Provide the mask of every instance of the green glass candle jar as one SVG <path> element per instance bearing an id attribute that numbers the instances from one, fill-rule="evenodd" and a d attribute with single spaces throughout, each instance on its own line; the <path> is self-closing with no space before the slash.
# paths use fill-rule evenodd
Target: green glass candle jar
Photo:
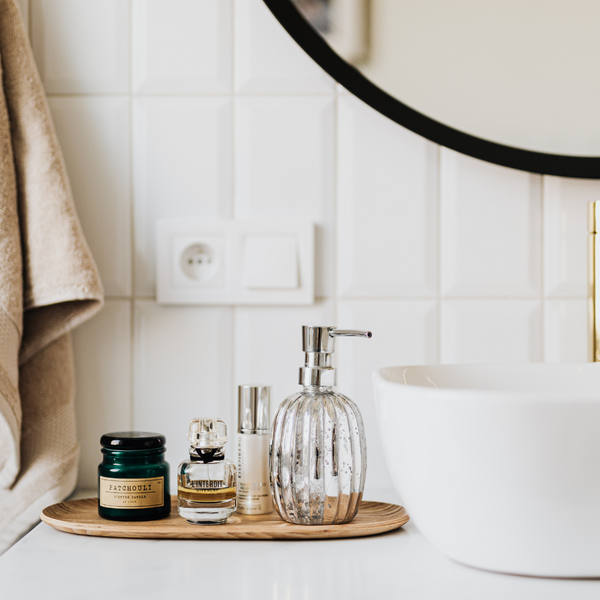
<path id="1" fill-rule="evenodd" d="M 170 514 L 171 506 L 169 490 L 169 465 L 165 460 L 165 437 L 159 434 L 144 432 L 116 432 L 103 435 L 101 441 L 103 461 L 98 468 L 98 495 L 99 499 L 98 510 L 101 517 L 112 520 L 133 521 L 155 520 L 166 517 Z"/>

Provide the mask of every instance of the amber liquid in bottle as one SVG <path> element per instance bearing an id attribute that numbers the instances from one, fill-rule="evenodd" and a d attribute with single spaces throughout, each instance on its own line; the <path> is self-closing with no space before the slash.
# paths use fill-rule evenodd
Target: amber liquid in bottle
<path id="1" fill-rule="evenodd" d="M 232 487 L 216 489 L 205 489 L 187 488 L 180 485 L 178 488 L 178 496 L 183 499 L 193 502 L 210 503 L 218 503 L 232 500 L 236 498 L 236 487 Z"/>

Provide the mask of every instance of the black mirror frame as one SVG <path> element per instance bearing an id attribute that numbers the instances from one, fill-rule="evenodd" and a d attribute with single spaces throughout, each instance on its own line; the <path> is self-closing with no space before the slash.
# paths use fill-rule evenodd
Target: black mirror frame
<path id="1" fill-rule="evenodd" d="M 303 17 L 291 0 L 264 0 L 266 5 L 284 28 L 306 53 L 334 79 L 354 95 L 379 112 L 409 130 L 435 143 L 480 160 L 511 168 L 535 173 L 575 178 L 600 179 L 600 157 L 574 156 L 536 152 L 500 144 L 470 135 L 436 121 L 407 106 L 375 85 L 335 53 L 331 48 Z"/>

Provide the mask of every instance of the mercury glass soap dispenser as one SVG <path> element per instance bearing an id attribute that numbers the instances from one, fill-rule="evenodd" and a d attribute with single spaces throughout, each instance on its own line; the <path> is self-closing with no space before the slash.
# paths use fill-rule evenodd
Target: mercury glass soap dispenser
<path id="1" fill-rule="evenodd" d="M 178 513 L 189 522 L 195 524 L 223 524 L 236 508 L 236 465 L 224 457 L 224 446 L 228 439 L 226 425 L 221 419 L 201 418 L 190 421 L 188 437 L 190 458 L 179 465 L 178 472 Z"/>
<path id="2" fill-rule="evenodd" d="M 270 475 L 274 504 L 281 518 L 289 522 L 305 525 L 339 524 L 351 521 L 358 511 L 365 483 L 366 469 L 366 442 L 362 418 L 358 407 L 348 398 L 334 391 L 335 373 L 332 363 L 335 338 L 348 336 L 371 337 L 370 332 L 337 329 L 333 327 L 303 326 L 303 350 L 305 354 L 305 366 L 300 369 L 300 382 L 304 390 L 288 397 L 279 407 L 273 426 L 270 451 Z"/>

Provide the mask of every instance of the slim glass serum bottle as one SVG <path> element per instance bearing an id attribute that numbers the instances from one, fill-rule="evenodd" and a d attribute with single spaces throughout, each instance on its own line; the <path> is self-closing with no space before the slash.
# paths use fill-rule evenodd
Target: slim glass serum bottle
<path id="1" fill-rule="evenodd" d="M 188 440 L 190 444 L 190 458 L 179 465 L 178 472 L 178 513 L 191 524 L 223 524 L 236 508 L 236 465 L 225 457 L 223 448 L 228 439 L 226 425 L 221 419 L 203 418 L 192 420 L 189 427 Z"/>
<path id="2" fill-rule="evenodd" d="M 271 495 L 269 476 L 270 411 L 270 387 L 263 385 L 241 385 L 238 389 L 238 430 L 236 451 L 237 455 L 238 489 L 237 512 L 252 515 L 266 514 L 272 512 L 273 506 Z"/>

